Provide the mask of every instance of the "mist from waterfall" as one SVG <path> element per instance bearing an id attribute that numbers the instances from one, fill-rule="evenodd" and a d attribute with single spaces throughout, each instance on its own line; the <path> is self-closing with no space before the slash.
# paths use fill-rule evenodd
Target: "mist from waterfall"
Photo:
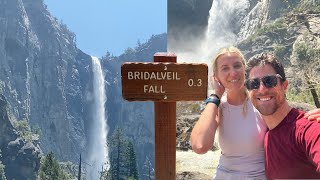
<path id="1" fill-rule="evenodd" d="M 204 58 L 211 62 L 215 54 L 220 48 L 235 45 L 237 38 L 237 34 L 240 27 L 242 18 L 246 15 L 250 4 L 248 0 L 227 0 L 229 1 L 221 0 L 214 0 L 211 8 L 209 12 L 208 28 L 207 31 L 206 38 L 204 42 L 203 48 L 205 49 L 206 55 Z"/>
<path id="2" fill-rule="evenodd" d="M 91 165 L 86 167 L 87 175 L 87 179 L 92 180 L 96 180 L 100 178 L 100 173 L 102 169 L 109 169 L 109 163 L 107 141 L 107 134 L 108 132 L 107 121 L 105 113 L 105 107 L 106 97 L 105 88 L 104 77 L 100 62 L 98 58 L 92 57 L 93 86 L 93 100 L 92 123 L 90 127 L 90 132 L 88 156 L 88 162 L 85 162 Z"/>
<path id="3" fill-rule="evenodd" d="M 207 31 L 202 40 L 196 39 L 193 37 L 189 40 L 187 36 L 185 40 L 186 42 L 193 41 L 192 45 L 194 50 L 194 51 L 183 52 L 179 51 L 175 52 L 177 56 L 178 62 L 190 62 L 207 63 L 209 68 L 209 72 L 211 72 L 211 68 L 212 60 L 215 54 L 220 48 L 232 45 L 234 45 L 237 39 L 237 28 L 240 28 L 242 18 L 248 13 L 248 9 L 250 5 L 249 0 L 213 0 L 211 8 L 209 14 Z M 175 49 L 179 49 L 176 46 Z M 192 49 L 190 48 L 184 48 L 187 49 Z"/>
<path id="4" fill-rule="evenodd" d="M 179 42 L 175 42 L 175 37 L 168 37 L 172 39 L 173 44 L 169 44 L 168 47 L 169 47 L 168 51 L 173 52 L 177 55 L 177 61 L 180 63 L 184 62 L 191 63 L 206 63 L 208 66 L 209 77 L 212 75 L 212 61 L 215 55 L 221 48 L 235 45 L 237 41 L 237 37 L 240 30 L 243 25 L 243 19 L 247 16 L 249 12 L 250 4 L 249 0 L 213 0 L 212 5 L 209 12 L 208 25 L 206 30 L 203 35 L 197 36 L 192 35 L 192 28 L 185 27 L 181 32 L 184 36 L 183 41 Z M 209 88 L 209 93 L 211 88 L 211 78 L 208 78 Z"/>

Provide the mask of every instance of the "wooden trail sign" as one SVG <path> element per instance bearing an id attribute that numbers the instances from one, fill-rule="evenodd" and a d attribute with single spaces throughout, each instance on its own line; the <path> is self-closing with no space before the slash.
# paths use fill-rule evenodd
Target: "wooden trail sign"
<path id="1" fill-rule="evenodd" d="M 153 63 L 124 63 L 121 68 L 122 82 L 122 94 L 124 99 L 131 101 L 148 101 L 171 102 L 179 101 L 202 100 L 206 98 L 207 92 L 208 69 L 206 64 L 191 64 L 181 63 L 181 64 L 165 62 L 155 62 Z"/>
<path id="2" fill-rule="evenodd" d="M 155 180 L 175 180 L 176 176 L 176 101 L 196 101 L 203 100 L 207 97 L 208 75 L 208 69 L 206 64 L 198 64 L 176 63 L 176 55 L 172 53 L 156 53 L 154 56 L 154 63 L 125 63 L 121 66 L 122 86 L 122 95 L 124 99 L 131 101 L 154 101 L 155 117 Z"/>

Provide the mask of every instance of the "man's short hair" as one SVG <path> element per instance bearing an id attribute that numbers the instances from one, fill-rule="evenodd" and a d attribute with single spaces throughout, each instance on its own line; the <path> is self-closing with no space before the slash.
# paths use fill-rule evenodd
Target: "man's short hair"
<path id="1" fill-rule="evenodd" d="M 281 75 L 281 82 L 284 82 L 286 79 L 286 77 L 284 69 L 282 64 L 274 54 L 270 53 L 262 53 L 255 55 L 249 59 L 246 69 L 246 78 L 247 80 L 249 78 L 249 74 L 253 67 L 260 66 L 269 65 L 273 67 L 277 74 Z"/>

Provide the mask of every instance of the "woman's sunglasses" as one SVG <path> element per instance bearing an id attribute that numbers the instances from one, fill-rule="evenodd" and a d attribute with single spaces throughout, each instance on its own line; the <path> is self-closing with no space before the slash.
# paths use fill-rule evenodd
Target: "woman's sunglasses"
<path id="1" fill-rule="evenodd" d="M 245 83 L 246 88 L 249 90 L 259 89 L 260 85 L 260 81 L 262 81 L 263 85 L 267 88 L 272 88 L 276 86 L 278 81 L 277 82 L 277 78 L 278 78 L 282 79 L 281 75 L 277 74 L 275 75 L 268 75 L 261 78 L 247 79 Z"/>

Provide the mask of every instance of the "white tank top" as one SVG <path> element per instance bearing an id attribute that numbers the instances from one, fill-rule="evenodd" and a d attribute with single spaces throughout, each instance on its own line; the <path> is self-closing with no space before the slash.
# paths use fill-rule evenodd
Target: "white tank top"
<path id="1" fill-rule="evenodd" d="M 238 177 L 240 176 L 247 177 L 261 177 L 265 176 L 264 159 L 264 149 L 263 142 L 267 127 L 260 114 L 253 106 L 250 100 L 246 100 L 247 106 L 247 112 L 245 117 L 243 113 L 243 105 L 235 106 L 228 103 L 225 96 L 222 99 L 221 107 L 222 113 L 220 124 L 218 128 L 219 139 L 219 143 L 221 150 L 221 154 L 218 167 L 217 168 L 217 174 L 219 170 L 224 173 L 233 174 Z"/>

